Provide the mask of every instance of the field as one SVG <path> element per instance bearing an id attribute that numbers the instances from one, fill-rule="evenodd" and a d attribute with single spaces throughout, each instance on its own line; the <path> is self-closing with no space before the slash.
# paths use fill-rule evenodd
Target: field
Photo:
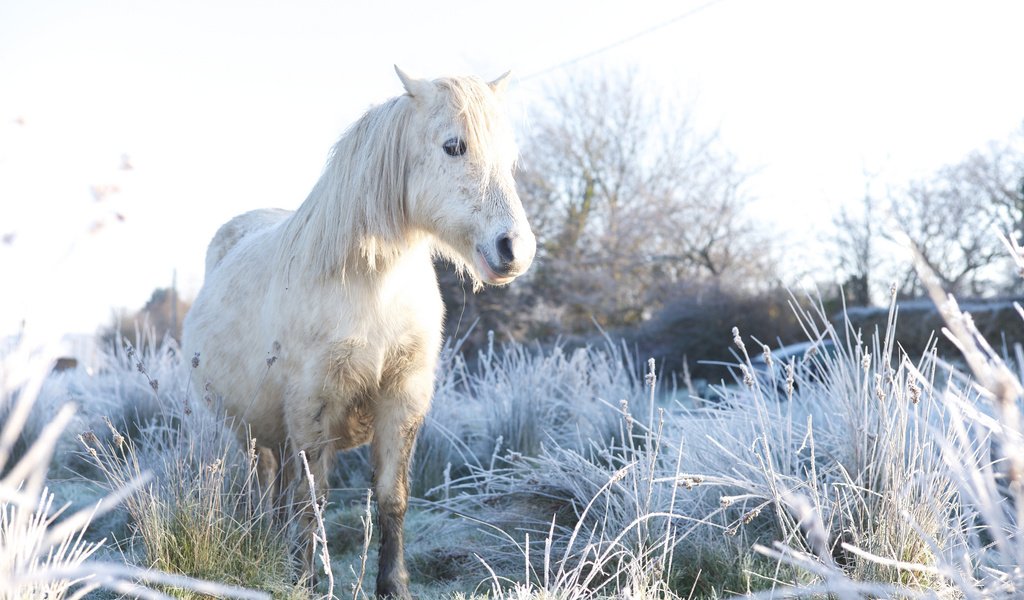
<path id="1" fill-rule="evenodd" d="M 418 440 L 412 474 L 413 494 L 406 530 L 413 592 L 418 598 L 567 599 L 581 598 L 870 597 L 1010 598 L 1019 593 L 1024 550 L 1019 534 L 1022 461 L 1019 416 L 1020 380 L 1003 359 L 980 338 L 953 301 L 938 295 L 951 337 L 964 352 L 960 357 L 905 356 L 893 341 L 899 318 L 893 308 L 886 330 L 864 331 L 833 327 L 821 312 L 800 313 L 812 350 L 781 364 L 757 341 L 733 330 L 736 377 L 697 397 L 616 342 L 578 349 L 493 344 L 474 357 L 446 347 L 437 380 L 434 405 Z M 4 430 L 0 442 L 0 518 L 0 598 L 142 595 L 146 597 L 255 597 L 239 588 L 264 591 L 276 598 L 372 597 L 376 555 L 366 452 L 342 454 L 323 511 L 324 571 L 314 592 L 297 579 L 290 550 L 296 529 L 270 506 L 258 483 L 260 455 L 229 432 L 215 399 L 190 392 L 194 357 L 180 356 L 174 343 L 151 340 L 108 356 L 106 367 L 90 377 L 78 369 L 45 376 L 47 362 L 18 349 L 4 356 Z"/>

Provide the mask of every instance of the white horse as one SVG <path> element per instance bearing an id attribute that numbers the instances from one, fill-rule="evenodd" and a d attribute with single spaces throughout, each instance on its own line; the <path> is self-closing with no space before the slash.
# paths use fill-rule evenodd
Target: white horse
<path id="1" fill-rule="evenodd" d="M 515 189 L 512 173 L 518 152 L 501 101 L 508 73 L 489 84 L 475 77 L 453 77 L 430 81 L 411 78 L 395 67 L 407 93 L 370 109 L 337 142 L 319 181 L 298 211 L 257 210 L 236 217 L 221 227 L 208 247 L 205 282 L 184 323 L 184 351 L 201 353 L 196 387 L 215 392 L 243 432 L 291 463 L 299 451 L 305 451 L 321 497 L 336 451 L 371 443 L 380 537 L 377 595 L 409 598 L 403 548 L 403 524 L 408 494 L 408 466 L 416 435 L 430 403 L 441 340 L 443 307 L 431 258 L 441 254 L 459 267 L 478 285 L 508 283 L 527 270 L 535 254 L 535 239 Z"/>

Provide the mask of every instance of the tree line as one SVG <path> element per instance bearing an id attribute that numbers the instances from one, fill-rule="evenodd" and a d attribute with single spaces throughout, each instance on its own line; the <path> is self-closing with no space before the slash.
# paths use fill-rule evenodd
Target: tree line
<path id="1" fill-rule="evenodd" d="M 961 297 L 979 298 L 1021 294 L 1020 275 L 1010 270 L 1005 249 L 997 234 L 1021 236 L 1024 231 L 1024 129 L 1023 125 L 1003 140 L 992 142 L 956 163 L 943 167 L 929 177 L 908 183 L 904 188 L 878 193 L 866 193 L 859 203 L 843 208 L 836 216 L 834 246 L 848 299 L 855 304 L 867 305 L 893 282 L 900 297 L 913 298 L 924 293 L 909 258 L 895 247 L 913 245 L 924 263 L 935 272 L 947 291 Z"/>
<path id="2" fill-rule="evenodd" d="M 469 341 L 479 343 L 492 330 L 520 340 L 594 336 L 602 328 L 634 342 L 644 353 L 726 359 L 731 326 L 762 335 L 770 346 L 805 339 L 788 305 L 793 300 L 786 287 L 794 284 L 781 269 L 781 243 L 766 226 L 752 219 L 745 211 L 753 200 L 735 157 L 713 135 L 696 130 L 684 105 L 645 93 L 634 71 L 571 77 L 530 114 L 530 131 L 521 142 L 522 165 L 517 177 L 519 192 L 539 238 L 538 257 L 530 273 L 510 288 L 489 289 L 474 296 L 454 273 L 441 271 L 448 312 L 447 333 L 463 335 L 468 323 L 479 322 Z M 924 295 L 907 248 L 916 247 L 924 262 L 936 272 L 947 290 L 961 297 L 979 298 L 1020 293 L 1020 277 L 1012 272 L 995 230 L 1020 236 L 1024 229 L 1024 126 L 1004 140 L 994 142 L 927 178 L 849 203 L 834 218 L 834 232 L 825 245 L 835 269 L 819 287 L 827 308 L 887 303 L 892 285 L 901 299 Z"/>

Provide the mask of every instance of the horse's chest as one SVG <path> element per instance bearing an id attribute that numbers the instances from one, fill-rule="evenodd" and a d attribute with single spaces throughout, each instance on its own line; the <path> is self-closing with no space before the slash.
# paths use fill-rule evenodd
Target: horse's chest
<path id="1" fill-rule="evenodd" d="M 400 387 L 408 373 L 423 361 L 419 360 L 423 349 L 417 337 L 412 335 L 404 335 L 388 343 L 382 343 L 363 337 L 352 337 L 340 340 L 331 345 L 327 359 L 327 385 L 344 394 L 367 394 L 372 395 L 389 391 Z"/>
<path id="2" fill-rule="evenodd" d="M 348 448 L 360 445 L 372 438 L 376 416 L 383 410 L 389 410 L 388 404 L 402 401 L 403 389 L 410 373 L 423 366 L 419 357 L 422 350 L 416 337 L 405 335 L 390 344 L 376 344 L 364 337 L 350 337 L 332 344 L 327 359 L 327 371 L 323 392 L 321 418 L 328 422 L 332 438 L 338 440 L 340 448 Z"/>
<path id="3" fill-rule="evenodd" d="M 367 337 L 350 337 L 331 344 L 326 358 L 327 370 L 325 385 L 344 395 L 353 395 L 359 393 L 374 393 L 380 388 L 387 349 L 383 344 L 371 344 Z"/>

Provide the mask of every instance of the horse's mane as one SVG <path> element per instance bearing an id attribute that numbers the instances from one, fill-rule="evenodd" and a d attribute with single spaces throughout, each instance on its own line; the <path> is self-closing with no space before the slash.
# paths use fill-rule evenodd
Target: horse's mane
<path id="1" fill-rule="evenodd" d="M 345 132 L 333 147 L 321 177 L 305 201 L 285 223 L 284 239 L 277 257 L 278 266 L 292 273 L 303 271 L 324 279 L 345 274 L 346 270 L 357 267 L 374 271 L 394 259 L 401 250 L 414 240 L 408 226 L 408 159 L 410 155 L 410 124 L 416 109 L 414 99 L 406 93 L 371 108 Z M 496 143 L 512 143 L 512 133 L 506 130 L 508 120 L 500 119 L 496 100 L 485 82 L 475 77 L 455 77 L 436 80 L 438 92 L 448 95 L 447 107 L 461 123 L 469 159 L 484 170 L 484 185 L 496 166 Z M 291 261 L 298 261 L 302 266 L 297 268 Z M 514 147 L 503 149 L 515 154 Z"/>

